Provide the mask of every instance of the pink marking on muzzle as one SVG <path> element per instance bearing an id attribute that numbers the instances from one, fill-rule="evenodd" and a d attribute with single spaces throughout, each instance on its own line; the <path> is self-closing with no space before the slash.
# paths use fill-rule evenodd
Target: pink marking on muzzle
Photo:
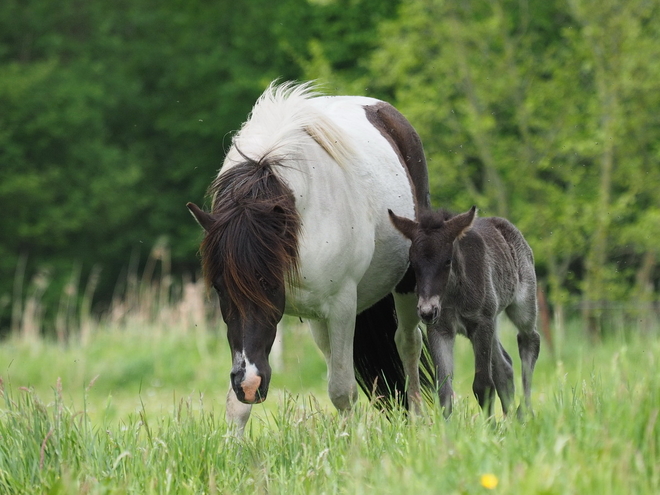
<path id="1" fill-rule="evenodd" d="M 250 403 L 254 403 L 257 402 L 257 392 L 259 387 L 261 383 L 261 376 L 254 374 L 250 374 L 252 375 L 246 376 L 245 380 L 241 383 L 241 387 L 244 393 L 245 400 Z"/>

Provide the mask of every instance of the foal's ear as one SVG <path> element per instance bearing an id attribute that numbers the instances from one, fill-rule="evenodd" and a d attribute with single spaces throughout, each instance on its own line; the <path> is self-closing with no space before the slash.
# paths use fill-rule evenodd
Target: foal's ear
<path id="1" fill-rule="evenodd" d="M 200 226 L 208 233 L 212 227 L 215 221 L 212 215 L 204 211 L 195 204 L 190 202 L 186 206 L 192 214 Z"/>
<path id="2" fill-rule="evenodd" d="M 388 209 L 388 213 L 391 221 L 395 228 L 401 232 L 408 239 L 412 240 L 418 228 L 417 222 L 411 220 L 404 217 L 400 217 L 393 213 L 392 210 Z"/>
<path id="3" fill-rule="evenodd" d="M 472 227 L 477 215 L 477 210 L 476 206 L 472 206 L 470 210 L 464 213 L 457 215 L 449 220 L 447 222 L 456 233 L 456 240 L 459 240 L 465 236 L 469 231 Z"/>

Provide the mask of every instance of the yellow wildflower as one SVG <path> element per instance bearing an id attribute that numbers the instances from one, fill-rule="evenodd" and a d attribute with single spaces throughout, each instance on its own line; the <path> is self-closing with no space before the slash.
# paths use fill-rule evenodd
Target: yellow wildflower
<path id="1" fill-rule="evenodd" d="M 487 489 L 491 490 L 496 488 L 498 484 L 498 479 L 494 474 L 488 473 L 486 474 L 481 475 L 481 480 L 480 478 L 481 485 Z"/>

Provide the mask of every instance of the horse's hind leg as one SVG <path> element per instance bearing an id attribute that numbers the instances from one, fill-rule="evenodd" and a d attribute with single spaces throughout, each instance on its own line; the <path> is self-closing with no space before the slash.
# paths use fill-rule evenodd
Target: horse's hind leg
<path id="1" fill-rule="evenodd" d="M 540 335 L 536 329 L 536 316 L 537 312 L 535 294 L 533 294 L 524 305 L 513 305 L 506 309 L 506 313 L 518 329 L 518 334 L 517 339 L 522 371 L 522 380 L 524 395 L 524 408 L 519 409 L 519 417 L 525 410 L 532 412 L 531 398 L 532 378 L 535 366 L 540 350 Z"/>
<path id="2" fill-rule="evenodd" d="M 495 337 L 495 327 L 494 322 L 483 322 L 468 330 L 468 334 L 472 343 L 475 359 L 475 374 L 473 384 L 473 391 L 480 405 L 486 416 L 490 418 L 493 414 L 493 405 L 496 391 L 492 369 L 493 341 Z"/>
<path id="3" fill-rule="evenodd" d="M 511 357 L 506 351 L 499 340 L 496 334 L 493 339 L 492 360 L 492 366 L 493 380 L 502 405 L 503 414 L 508 415 L 515 396 L 514 376 Z"/>
<path id="4" fill-rule="evenodd" d="M 527 333 L 519 333 L 517 338 L 522 369 L 522 379 L 524 394 L 525 406 L 528 411 L 532 412 L 531 397 L 532 378 L 534 369 L 540 350 L 540 335 L 535 331 Z"/>

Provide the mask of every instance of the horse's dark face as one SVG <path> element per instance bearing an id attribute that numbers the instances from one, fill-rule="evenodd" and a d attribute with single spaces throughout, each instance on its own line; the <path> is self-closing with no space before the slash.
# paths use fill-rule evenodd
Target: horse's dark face
<path id="1" fill-rule="evenodd" d="M 405 218 L 396 216 L 393 212 L 389 211 L 392 223 L 402 234 L 412 241 L 409 254 L 410 262 L 416 277 L 416 289 L 418 297 L 417 311 L 420 318 L 425 324 L 433 324 L 438 321 L 445 298 L 455 256 L 457 242 L 470 230 L 476 214 L 476 207 L 458 216 L 450 216 L 445 211 L 431 212 L 424 212 L 419 223 Z"/>
<path id="2" fill-rule="evenodd" d="M 240 310 L 229 296 L 226 285 L 220 280 L 216 280 L 213 285 L 219 299 L 222 314 L 227 327 L 227 335 L 232 355 L 232 369 L 230 375 L 231 386 L 241 402 L 251 404 L 262 402 L 266 399 L 271 377 L 271 369 L 268 359 L 276 334 L 277 326 L 283 315 L 285 300 L 285 291 L 283 286 L 270 286 L 263 280 L 262 286 L 270 304 L 266 306 L 250 301 Z"/>
<path id="3" fill-rule="evenodd" d="M 206 213 L 190 202 L 188 208 L 207 233 L 200 249 L 206 280 L 217 292 L 232 354 L 231 386 L 241 402 L 251 404 L 261 402 L 266 399 L 272 371 L 267 360 L 276 335 L 276 329 L 285 309 L 285 279 L 297 273 L 297 241 L 300 222 L 296 211 L 293 196 L 275 176 L 267 165 L 247 162 L 244 167 L 236 166 L 218 179 L 214 186 L 218 192 L 214 213 Z"/>

